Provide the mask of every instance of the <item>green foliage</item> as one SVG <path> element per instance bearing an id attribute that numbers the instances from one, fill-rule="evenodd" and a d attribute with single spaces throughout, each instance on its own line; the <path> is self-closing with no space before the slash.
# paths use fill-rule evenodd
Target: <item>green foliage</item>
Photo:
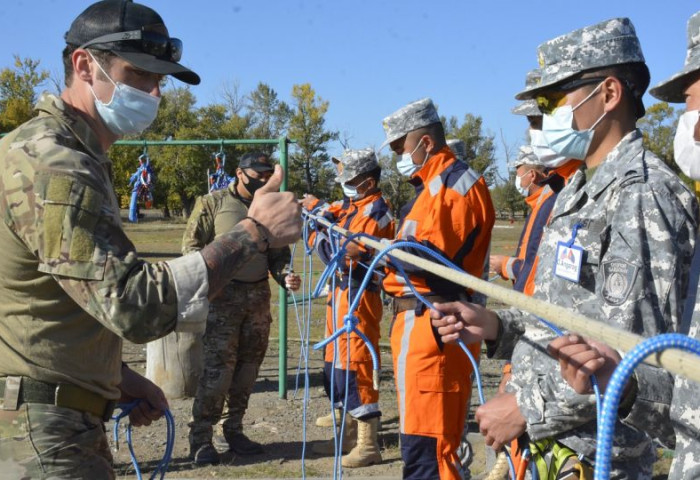
<path id="1" fill-rule="evenodd" d="M 694 190 L 694 182 L 682 173 L 674 161 L 673 150 L 673 144 L 678 121 L 685 109 L 677 109 L 665 102 L 658 102 L 647 108 L 645 116 L 638 121 L 638 128 L 642 131 L 644 146 L 654 153 L 666 163 L 690 188 Z"/>
<path id="2" fill-rule="evenodd" d="M 290 172 L 288 185 L 289 189 L 299 195 L 306 192 L 311 193 L 320 198 L 327 198 L 332 190 L 335 176 L 335 171 L 332 166 L 327 151 L 327 143 L 338 138 L 338 132 L 326 130 L 324 118 L 329 106 L 328 102 L 317 96 L 310 84 L 293 85 L 292 95 L 293 101 L 293 111 L 289 124 L 288 137 L 297 140 L 295 151 L 290 156 Z"/>
<path id="3" fill-rule="evenodd" d="M 516 212 L 522 212 L 526 214 L 528 207 L 524 199 L 515 186 L 516 172 L 512 170 L 509 174 L 509 181 L 500 183 L 490 190 L 491 195 L 495 210 L 499 216 L 506 215 L 511 218 L 515 216 Z"/>
<path id="4" fill-rule="evenodd" d="M 482 174 L 488 185 L 493 185 L 495 182 L 497 169 L 495 155 L 494 136 L 483 133 L 483 121 L 481 117 L 467 113 L 464 117 L 464 122 L 460 125 L 458 119 L 454 116 L 447 119 L 441 118 L 445 129 L 446 138 L 454 138 L 462 140 L 465 144 L 466 154 L 466 161 L 472 169 Z"/>
<path id="5" fill-rule="evenodd" d="M 0 70 L 0 132 L 9 132 L 32 117 L 34 105 L 37 99 L 37 90 L 49 76 L 48 71 L 39 70 L 39 60 L 33 60 L 29 58 L 22 59 L 15 54 L 13 67 Z"/>
<path id="6" fill-rule="evenodd" d="M 391 156 L 383 155 L 377 158 L 382 168 L 382 176 L 380 186 L 384 197 L 391 204 L 392 212 L 397 219 L 400 217 L 399 213 L 402 207 L 412 199 L 415 193 L 413 186 L 407 182 L 406 178 L 400 174 Z"/>
<path id="7" fill-rule="evenodd" d="M 267 84 L 260 82 L 255 90 L 248 95 L 248 103 L 247 107 L 250 126 L 248 134 L 249 138 L 267 139 L 278 138 L 285 132 L 288 127 L 292 114 L 292 109 L 284 102 L 279 100 L 276 92 Z M 276 147 L 275 145 L 260 145 L 255 149 L 272 155 Z"/>

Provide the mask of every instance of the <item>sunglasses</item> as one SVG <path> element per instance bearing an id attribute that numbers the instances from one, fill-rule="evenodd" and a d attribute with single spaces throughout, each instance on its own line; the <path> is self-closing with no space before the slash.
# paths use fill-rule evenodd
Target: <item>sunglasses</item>
<path id="1" fill-rule="evenodd" d="M 571 92 L 586 85 L 588 85 L 602 82 L 607 77 L 591 77 L 589 78 L 582 78 L 568 82 L 556 87 L 556 90 L 547 91 L 536 96 L 535 99 L 541 112 L 545 114 L 550 114 L 557 108 L 565 104 L 567 95 Z"/>
<path id="2" fill-rule="evenodd" d="M 80 46 L 80 48 L 85 48 L 91 45 L 124 41 L 133 41 L 140 40 L 141 44 L 141 50 L 145 53 L 162 58 L 166 58 L 174 62 L 178 62 L 182 57 L 183 44 L 181 40 L 176 38 L 171 38 L 156 32 L 143 30 L 133 30 L 131 31 L 121 32 L 100 36 Z"/>

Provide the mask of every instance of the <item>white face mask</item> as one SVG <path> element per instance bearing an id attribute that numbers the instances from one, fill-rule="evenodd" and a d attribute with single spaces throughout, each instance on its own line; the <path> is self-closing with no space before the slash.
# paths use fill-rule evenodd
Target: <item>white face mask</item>
<path id="1" fill-rule="evenodd" d="M 403 153 L 400 158 L 397 162 L 397 168 L 403 176 L 410 177 L 423 167 L 428 158 L 429 154 L 426 150 L 426 155 L 422 163 L 417 165 L 413 161 L 412 156 L 423 142 L 422 138 L 411 153 Z"/>
<path id="2" fill-rule="evenodd" d="M 357 199 L 361 196 L 358 192 L 358 188 L 365 183 L 365 182 L 370 179 L 366 179 L 356 186 L 352 186 L 345 183 L 341 184 L 343 191 L 344 195 L 350 199 L 354 200 Z"/>
<path id="3" fill-rule="evenodd" d="M 158 109 L 161 98 L 153 96 L 145 92 L 119 82 L 115 83 L 93 56 L 93 59 L 104 75 L 114 84 L 115 88 L 110 101 L 105 103 L 98 99 L 91 85 L 90 88 L 95 100 L 95 106 L 102 120 L 111 132 L 120 136 L 140 133 L 150 126 L 157 116 Z"/>
<path id="4" fill-rule="evenodd" d="M 590 94 L 575 106 L 565 105 L 557 108 L 550 114 L 543 114 L 543 126 L 542 131 L 545 141 L 553 151 L 567 158 L 584 160 L 587 154 L 594 135 L 594 129 L 605 116 L 607 112 L 605 112 L 589 129 L 580 131 L 573 128 L 573 112 L 592 97 L 599 89 L 602 84 L 602 81 Z"/>
<path id="5" fill-rule="evenodd" d="M 522 178 L 529 173 L 530 173 L 530 170 L 527 171 L 519 176 L 516 174 L 515 186 L 518 192 L 524 197 L 528 197 L 529 195 L 529 188 L 531 187 L 534 180 L 533 179 L 527 187 L 522 186 L 521 181 Z"/>
<path id="6" fill-rule="evenodd" d="M 674 160 L 683 173 L 690 178 L 697 181 L 700 180 L 700 142 L 696 141 L 694 136 L 696 124 L 698 123 L 700 113 L 697 109 L 683 113 L 679 120 L 674 140 Z"/>
<path id="7" fill-rule="evenodd" d="M 530 129 L 530 143 L 534 153 L 546 168 L 555 168 L 560 166 L 566 162 L 567 158 L 564 156 L 560 155 L 549 147 L 541 130 Z"/>

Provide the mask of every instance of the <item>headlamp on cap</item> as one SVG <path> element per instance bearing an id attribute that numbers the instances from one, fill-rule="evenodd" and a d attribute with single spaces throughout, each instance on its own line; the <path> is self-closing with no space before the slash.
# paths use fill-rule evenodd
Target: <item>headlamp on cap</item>
<path id="1" fill-rule="evenodd" d="M 157 32 L 147 30 L 143 29 L 109 34 L 98 37 L 81 45 L 80 48 L 86 48 L 92 45 L 117 42 L 130 41 L 141 41 L 141 50 L 145 53 L 161 58 L 176 62 L 180 61 L 182 57 L 183 45 L 182 41 L 177 38 L 171 38 Z"/>

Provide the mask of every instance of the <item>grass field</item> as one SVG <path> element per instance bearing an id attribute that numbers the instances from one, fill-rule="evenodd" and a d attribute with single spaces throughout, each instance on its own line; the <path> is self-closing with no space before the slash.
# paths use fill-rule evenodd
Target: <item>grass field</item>
<path id="1" fill-rule="evenodd" d="M 184 222 L 180 220 L 171 221 L 146 221 L 137 224 L 125 223 L 125 229 L 126 233 L 136 246 L 140 256 L 150 261 L 160 261 L 179 256 L 181 241 L 185 226 Z M 516 220 L 514 224 L 504 221 L 497 221 L 492 236 L 491 254 L 512 254 L 515 250 L 523 225 L 522 220 Z M 325 298 L 313 300 L 311 338 L 315 340 L 323 337 L 324 332 Z M 294 271 L 301 275 L 304 269 L 304 251 L 303 244 L 300 240 L 292 249 L 294 253 L 293 265 Z M 288 336 L 291 341 L 295 341 L 300 338 L 292 303 L 288 311 Z M 272 295 L 272 305 L 271 312 L 274 319 L 278 318 L 279 306 L 278 300 L 279 288 L 275 281 L 270 280 Z M 313 287 L 324 267 L 324 266 L 316 256 L 312 261 Z M 278 322 L 273 322 L 271 336 L 275 339 L 279 337 Z M 502 304 L 492 301 L 489 306 L 500 308 Z M 509 283 L 499 279 L 495 282 L 507 287 Z M 390 314 L 386 308 L 385 313 L 385 320 L 389 320 Z M 389 321 L 385 321 L 381 323 L 387 330 Z M 382 338 L 387 339 L 386 332 L 382 331 Z M 300 293 L 297 297 L 302 298 Z"/>

